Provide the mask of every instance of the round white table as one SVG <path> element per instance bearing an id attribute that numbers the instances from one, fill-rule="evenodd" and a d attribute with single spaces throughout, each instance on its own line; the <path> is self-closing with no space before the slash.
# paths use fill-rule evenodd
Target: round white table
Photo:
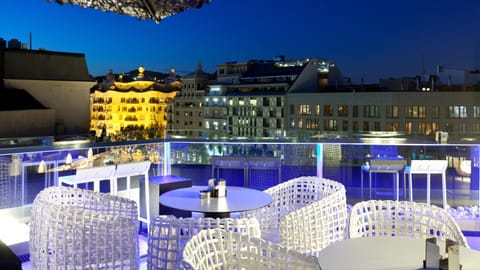
<path id="1" fill-rule="evenodd" d="M 207 189 L 207 187 L 195 186 L 193 187 L 183 188 L 170 191 L 165 193 L 160 196 L 160 203 L 165 206 L 182 210 L 202 213 L 207 217 L 229 217 L 231 212 L 242 212 L 264 207 L 272 202 L 272 197 L 268 194 L 262 191 L 248 188 L 231 186 L 226 187 L 227 192 L 226 197 L 214 198 L 213 197 L 200 199 L 200 191 Z"/>
<path id="2" fill-rule="evenodd" d="M 425 239 L 421 239 L 393 237 L 367 237 L 361 238 L 347 239 L 333 244 L 320 251 L 318 259 L 322 269 L 329 270 L 342 270 L 346 269 L 365 270 L 411 270 L 422 269 L 425 256 Z M 464 247 L 460 247 L 459 253 L 462 270 L 470 270 L 480 269 L 480 252 Z M 445 244 L 441 241 L 436 241 L 440 248 L 440 254 L 445 255 Z"/>

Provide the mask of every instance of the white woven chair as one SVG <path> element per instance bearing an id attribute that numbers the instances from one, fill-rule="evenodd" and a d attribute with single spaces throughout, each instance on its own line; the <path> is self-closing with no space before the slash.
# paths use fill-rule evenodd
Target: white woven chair
<path id="1" fill-rule="evenodd" d="M 300 236 L 300 234 L 309 234 L 313 228 L 312 224 L 307 226 L 306 222 L 315 222 L 317 230 L 327 229 L 328 225 L 322 227 L 318 225 L 321 220 L 310 220 L 306 219 L 295 221 L 296 217 L 301 218 L 298 214 L 292 214 L 283 224 L 283 236 L 280 240 L 280 228 L 281 220 L 285 218 L 288 214 L 329 196 L 337 192 L 345 192 L 344 186 L 340 183 L 327 179 L 321 178 L 314 176 L 304 176 L 298 178 L 292 179 L 267 189 L 264 191 L 272 196 L 273 200 L 271 204 L 265 207 L 251 211 L 241 213 L 241 217 L 255 217 L 259 220 L 262 231 L 262 238 L 273 242 L 285 244 L 291 248 L 298 248 L 302 251 L 318 249 L 318 245 L 313 243 L 309 243 L 310 247 L 299 248 L 305 243 L 292 243 L 297 241 L 286 234 L 292 233 L 302 241 L 311 237 L 311 235 L 304 235 Z M 310 215 L 316 215 L 310 211 L 322 211 L 321 207 L 328 207 L 329 201 L 325 201 L 325 204 L 321 204 L 305 210 Z M 332 219 L 346 219 L 346 213 L 339 209 L 340 212 L 332 213 L 334 215 L 340 215 Z M 302 223 L 310 231 L 299 232 L 295 227 Z M 336 207 L 340 202 L 343 204 L 342 198 L 333 205 L 332 209 Z M 333 198 L 332 202 L 345 195 L 340 194 L 340 197 Z M 313 241 L 323 241 L 319 237 Z"/>
<path id="2" fill-rule="evenodd" d="M 419 203 L 407 201 L 373 200 L 360 202 L 351 207 L 349 234 L 350 238 L 363 237 L 398 237 L 425 238 L 436 237 L 442 240 L 449 239 L 455 241 L 460 245 L 468 247 L 468 244 L 458 225 L 450 214 L 442 208 L 424 203 Z"/>
<path id="3" fill-rule="evenodd" d="M 333 243 L 347 238 L 347 214 L 346 191 L 344 185 L 338 182 L 326 179 L 318 179 L 317 184 L 321 185 L 323 196 L 322 198 L 287 214 L 280 219 L 279 236 L 279 243 L 284 246 L 305 254 L 316 255 L 324 248 Z"/>
<path id="4" fill-rule="evenodd" d="M 148 242 L 147 269 L 178 269 L 181 263 L 183 249 L 188 240 L 202 230 L 206 229 L 221 228 L 229 231 L 233 231 L 253 237 L 260 237 L 260 227 L 258 221 L 254 218 L 235 219 L 231 218 L 179 218 L 169 215 L 162 215 L 154 218 L 150 224 Z"/>
<path id="5" fill-rule="evenodd" d="M 322 188 L 322 182 L 321 178 L 310 176 L 305 176 L 286 181 L 265 190 L 263 191 L 272 196 L 273 200 L 271 204 L 265 207 L 251 211 L 244 212 L 240 213 L 242 217 L 249 217 L 253 216 L 257 218 L 260 224 L 262 231 L 278 230 L 281 218 L 290 212 L 298 209 L 320 199 L 324 196 L 324 192 Z"/>
<path id="6" fill-rule="evenodd" d="M 56 186 L 44 189 L 36 196 L 32 207 L 30 227 L 30 240 L 29 244 L 31 264 L 32 269 L 138 269 L 138 265 L 137 206 L 136 202 L 128 199 L 83 189 Z"/>
<path id="7" fill-rule="evenodd" d="M 211 229 L 202 231 L 193 237 L 186 245 L 183 254 L 183 260 L 182 267 L 185 269 L 206 270 L 249 269 L 270 269 L 297 270 L 321 269 L 316 257 L 308 256 L 274 243 L 258 238 L 253 238 L 237 233 L 220 229 Z"/>

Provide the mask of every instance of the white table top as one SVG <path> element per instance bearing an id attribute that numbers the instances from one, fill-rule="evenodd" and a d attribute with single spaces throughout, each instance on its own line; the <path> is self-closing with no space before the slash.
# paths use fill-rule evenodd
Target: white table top
<path id="1" fill-rule="evenodd" d="M 411 270 L 422 269 L 423 263 L 425 256 L 425 239 L 404 238 L 396 237 L 364 237 L 344 240 L 333 244 L 320 251 L 318 258 L 322 269 L 329 270 L 342 270 L 346 269 L 365 270 Z M 460 247 L 460 263 L 463 267 L 462 270 L 469 270 L 480 269 L 480 252 L 471 249 Z M 443 242 L 439 241 L 440 251 L 443 256 L 445 250 Z"/>
<path id="2" fill-rule="evenodd" d="M 227 197 L 216 198 L 200 199 L 200 190 L 204 190 L 208 187 L 198 186 L 183 188 L 170 191 L 165 193 L 160 196 L 160 203 L 165 206 L 182 210 L 206 213 L 224 213 L 248 211 L 266 206 L 272 202 L 272 197 L 265 192 L 253 189 L 233 186 L 227 186 Z"/>

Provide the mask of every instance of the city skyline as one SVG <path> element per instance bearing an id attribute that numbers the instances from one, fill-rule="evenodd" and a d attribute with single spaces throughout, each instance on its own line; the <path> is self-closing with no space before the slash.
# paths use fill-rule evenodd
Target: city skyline
<path id="1" fill-rule="evenodd" d="M 166 18 L 159 23 L 67 4 L 61 5 L 38 0 L 25 0 L 20 3 L 4 0 L 0 4 L 0 37 L 9 40 L 15 38 L 28 45 L 32 34 L 32 49 L 44 48 L 53 51 L 85 53 L 89 72 L 94 76 L 106 75 L 111 68 L 116 73 L 127 72 L 141 65 L 148 70 L 166 72 L 173 67 L 180 74 L 192 73 L 200 61 L 206 72 L 214 72 L 217 64 L 233 61 L 243 62 L 252 59 L 272 59 L 278 55 L 284 55 L 288 59 L 318 57 L 336 62 L 343 74 L 356 82 L 364 81 L 375 83 L 382 78 L 418 75 L 423 72 L 434 73 L 436 64 L 452 69 L 480 69 L 480 38 L 477 34 L 480 30 L 480 24 L 477 19 L 480 14 L 480 3 L 472 0 L 452 1 L 384 1 L 372 0 L 360 3 L 353 0 L 331 1 L 302 0 L 298 1 L 235 1 L 215 0 L 199 9 L 192 9 Z"/>

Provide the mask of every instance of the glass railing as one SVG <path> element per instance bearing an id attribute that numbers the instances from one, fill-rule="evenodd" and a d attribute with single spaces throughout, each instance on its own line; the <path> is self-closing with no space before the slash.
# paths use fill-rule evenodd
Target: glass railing
<path id="1" fill-rule="evenodd" d="M 413 160 L 446 160 L 445 185 L 442 185 L 442 175 L 432 175 L 429 189 L 426 176 L 419 174 L 412 175 L 412 196 L 415 201 L 427 201 L 427 194 L 430 189 L 430 203 L 442 206 L 444 202 L 443 193 L 446 193 L 446 202 L 453 212 L 463 208 L 462 215 L 479 217 L 480 144 L 473 142 L 438 143 L 431 141 L 418 143 L 388 138 L 369 139 L 365 141 L 324 138 L 299 142 L 293 139 L 285 140 L 253 140 L 246 138 L 231 138 L 223 140 L 169 139 L 163 140 L 93 143 L 86 141 L 77 141 L 42 143 L 34 146 L 10 147 L 0 148 L 0 215 L 6 215 L 23 220 L 28 220 L 30 207 L 36 195 L 46 187 L 57 185 L 59 176 L 74 174 L 77 168 L 92 166 L 100 166 L 144 160 L 150 160 L 152 164 L 150 171 L 151 177 L 172 174 L 192 179 L 193 185 L 206 185 L 209 178 L 226 179 L 227 185 L 244 186 L 262 190 L 292 178 L 303 176 L 316 175 L 338 181 L 346 186 L 348 204 L 371 198 L 382 199 L 395 199 L 398 191 L 399 198 L 408 200 L 410 194 L 409 177 L 403 166 L 392 174 L 374 170 L 368 171 L 373 160 L 405 160 L 404 164 L 409 166 Z M 139 176 L 131 180 L 133 189 L 139 187 Z M 121 180 L 119 184 L 120 191 L 125 189 L 125 181 Z M 102 189 L 108 192 L 108 185 L 102 185 Z M 394 180 L 398 180 L 398 188 Z"/>

